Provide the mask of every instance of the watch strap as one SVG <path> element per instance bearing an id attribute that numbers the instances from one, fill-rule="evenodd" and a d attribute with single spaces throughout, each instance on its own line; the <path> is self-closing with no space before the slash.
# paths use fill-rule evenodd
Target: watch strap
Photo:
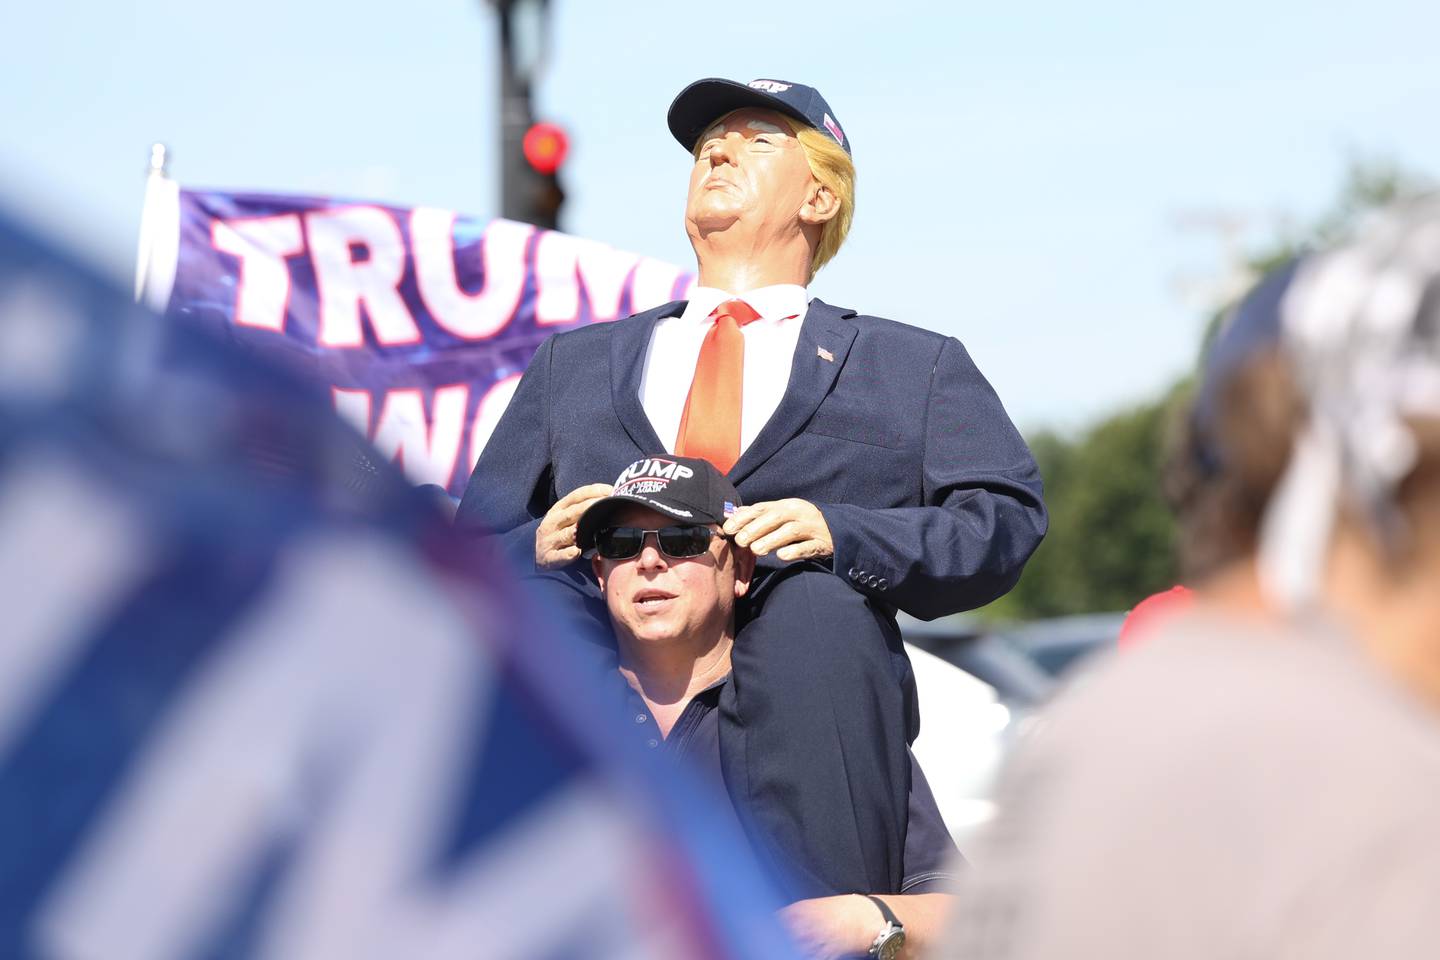
<path id="1" fill-rule="evenodd" d="M 893 960 L 905 940 L 904 926 L 885 902 L 878 897 L 868 894 L 862 894 L 876 906 L 886 922 L 874 939 L 868 952 L 869 957 L 885 960 Z"/>
<path id="2" fill-rule="evenodd" d="M 903 924 L 898 919 L 891 909 L 882 899 L 877 896 L 869 894 L 861 894 L 877 906 L 881 913 L 884 920 L 897 927 L 903 928 Z"/>

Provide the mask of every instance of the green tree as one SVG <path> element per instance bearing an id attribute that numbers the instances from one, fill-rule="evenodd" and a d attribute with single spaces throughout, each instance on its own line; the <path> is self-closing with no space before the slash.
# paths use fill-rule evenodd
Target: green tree
<path id="1" fill-rule="evenodd" d="M 1175 521 L 1160 493 L 1158 478 L 1175 403 L 1174 394 L 1160 401 L 1144 404 L 1110 417 L 1073 441 L 1047 431 L 1031 437 L 1031 445 L 1046 483 L 1046 498 L 1051 520 L 1047 537 L 1030 561 L 1019 583 L 1009 595 L 986 609 L 985 616 L 1003 619 L 1044 617 L 1091 611 L 1128 609 L 1140 597 L 1174 584 L 1177 574 L 1174 558 Z"/>

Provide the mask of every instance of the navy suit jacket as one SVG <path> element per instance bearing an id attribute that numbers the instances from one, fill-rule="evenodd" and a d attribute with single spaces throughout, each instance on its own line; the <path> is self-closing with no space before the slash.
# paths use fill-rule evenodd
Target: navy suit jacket
<path id="1" fill-rule="evenodd" d="M 1009 591 L 1047 528 L 1040 477 L 1030 452 L 995 394 L 957 339 L 827 304 L 813 299 L 804 318 L 785 395 L 774 414 L 728 474 L 747 504 L 798 496 L 819 506 L 834 542 L 833 568 L 860 592 L 924 620 L 973 608 Z M 498 533 L 517 561 L 531 568 L 538 522 L 559 497 L 586 483 L 611 482 L 630 462 L 665 451 L 639 400 L 641 373 L 655 321 L 681 313 L 683 300 L 620 320 L 555 334 L 538 349 L 478 462 L 456 515 L 459 526 Z"/>

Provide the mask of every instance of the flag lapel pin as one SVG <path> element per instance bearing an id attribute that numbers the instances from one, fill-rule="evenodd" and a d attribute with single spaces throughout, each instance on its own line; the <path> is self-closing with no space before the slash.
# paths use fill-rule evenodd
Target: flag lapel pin
<path id="1" fill-rule="evenodd" d="M 828 350 L 822 347 L 817 347 L 817 354 L 819 357 L 827 362 L 834 362 L 834 355 Z"/>

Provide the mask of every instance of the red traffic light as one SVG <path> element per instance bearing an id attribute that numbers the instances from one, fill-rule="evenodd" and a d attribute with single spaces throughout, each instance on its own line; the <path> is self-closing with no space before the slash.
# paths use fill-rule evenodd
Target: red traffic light
<path id="1" fill-rule="evenodd" d="M 522 149 L 526 160 L 534 170 L 543 175 L 552 175 L 557 171 L 563 162 L 568 151 L 568 138 L 562 128 L 555 124 L 544 122 L 536 122 L 526 132 L 522 141 Z"/>

